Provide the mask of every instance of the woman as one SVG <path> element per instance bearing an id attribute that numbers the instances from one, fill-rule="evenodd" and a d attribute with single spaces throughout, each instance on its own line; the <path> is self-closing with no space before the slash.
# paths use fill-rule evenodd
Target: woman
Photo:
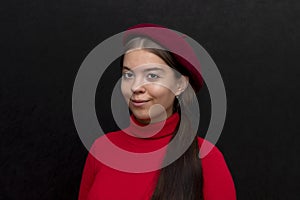
<path id="1" fill-rule="evenodd" d="M 192 54 L 191 49 L 179 35 L 166 29 L 162 32 L 168 31 L 166 35 L 155 31 L 145 31 L 140 27 L 161 27 L 153 24 L 142 24 L 129 29 L 124 37 L 125 47 L 125 53 L 122 58 L 122 75 L 121 90 L 130 111 L 130 124 L 127 129 L 106 134 L 112 143 L 126 151 L 140 153 L 155 151 L 167 145 L 167 149 L 162 160 L 161 167 L 157 170 L 133 173 L 120 170 L 109 166 L 99 160 L 94 154 L 101 145 L 102 137 L 96 140 L 92 148 L 93 154 L 89 154 L 84 168 L 79 195 L 79 200 L 110 199 L 121 199 L 184 200 L 196 200 L 200 199 L 209 200 L 232 200 L 236 199 L 234 184 L 223 157 L 217 148 L 213 147 L 209 154 L 203 158 L 199 158 L 199 148 L 204 140 L 194 134 L 188 115 L 192 104 L 196 102 L 194 91 L 198 92 L 202 85 L 202 77 L 192 65 L 180 56 L 169 51 L 174 49 L 174 43 L 190 55 Z M 175 144 L 176 148 L 180 148 L 189 143 L 189 147 L 179 158 L 170 163 L 166 162 L 173 156 L 174 150 L 168 145 L 175 137 L 179 138 Z M 131 166 L 138 165 L 140 163 L 135 163 Z M 157 130 L 157 126 L 162 128 Z"/>

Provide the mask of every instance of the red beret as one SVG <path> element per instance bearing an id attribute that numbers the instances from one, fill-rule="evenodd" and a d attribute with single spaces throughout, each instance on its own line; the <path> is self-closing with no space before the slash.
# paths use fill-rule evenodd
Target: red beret
<path id="1" fill-rule="evenodd" d="M 124 36 L 124 43 L 136 36 L 145 36 L 151 39 L 155 42 L 159 44 L 163 47 L 172 52 L 176 53 L 174 55 L 177 61 L 188 71 L 189 75 L 190 83 L 196 92 L 200 90 L 203 85 L 203 79 L 200 73 L 200 64 L 198 59 L 192 47 L 185 41 L 184 36 L 177 33 L 176 32 L 159 25 L 153 24 L 145 23 L 143 24 L 139 24 L 131 27 L 125 31 Z"/>

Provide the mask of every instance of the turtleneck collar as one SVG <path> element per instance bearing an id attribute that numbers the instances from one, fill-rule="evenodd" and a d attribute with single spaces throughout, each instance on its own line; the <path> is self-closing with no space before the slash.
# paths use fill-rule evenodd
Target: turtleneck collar
<path id="1" fill-rule="evenodd" d="M 130 117 L 130 124 L 128 128 L 124 130 L 128 135 L 142 139 L 156 139 L 171 136 L 176 128 L 180 118 L 178 113 L 176 112 L 169 117 L 165 120 L 159 122 L 148 124 L 144 124 L 138 121 L 137 120 L 132 114 Z"/>

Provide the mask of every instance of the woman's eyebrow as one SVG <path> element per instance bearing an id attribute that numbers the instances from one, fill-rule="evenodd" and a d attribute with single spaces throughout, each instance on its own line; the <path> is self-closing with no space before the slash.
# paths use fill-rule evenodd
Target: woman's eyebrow
<path id="1" fill-rule="evenodd" d="M 165 72 L 165 70 L 161 68 L 155 67 L 151 68 L 148 68 L 143 71 L 157 71 L 157 70 Z"/>
<path id="2" fill-rule="evenodd" d="M 148 68 L 143 70 L 144 72 L 155 71 L 159 71 L 166 72 L 164 69 L 156 67 L 151 67 L 153 68 Z M 133 71 L 133 70 L 126 66 L 123 66 L 123 70 Z"/>
<path id="3" fill-rule="evenodd" d="M 123 66 L 122 70 L 125 70 L 132 71 L 129 67 L 125 66 Z"/>

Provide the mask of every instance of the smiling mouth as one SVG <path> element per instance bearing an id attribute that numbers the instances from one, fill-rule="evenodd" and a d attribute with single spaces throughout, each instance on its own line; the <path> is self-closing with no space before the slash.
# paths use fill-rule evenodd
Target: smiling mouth
<path id="1" fill-rule="evenodd" d="M 151 100 L 136 100 L 130 99 L 131 104 L 137 107 L 139 107 L 145 105 L 146 103 L 150 101 Z"/>

